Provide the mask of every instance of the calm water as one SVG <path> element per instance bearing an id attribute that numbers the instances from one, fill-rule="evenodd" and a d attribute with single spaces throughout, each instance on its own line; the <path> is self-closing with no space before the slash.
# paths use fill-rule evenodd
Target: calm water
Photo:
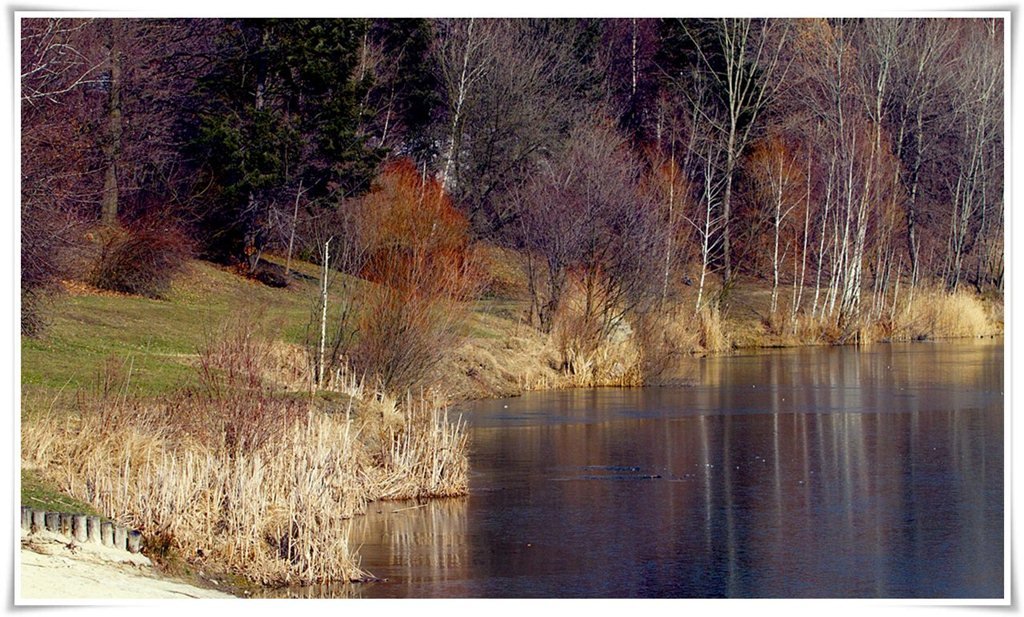
<path id="1" fill-rule="evenodd" d="M 463 409 L 471 427 L 471 493 L 468 498 L 416 504 L 374 504 L 372 515 L 353 521 L 364 567 L 387 582 L 355 586 L 361 597 L 785 597 L 983 598 L 1003 596 L 1004 522 L 1003 342 L 999 341 L 792 350 L 693 361 L 690 376 L 699 386 L 624 390 L 611 389 L 538 393 L 508 400 L 477 403 Z"/>

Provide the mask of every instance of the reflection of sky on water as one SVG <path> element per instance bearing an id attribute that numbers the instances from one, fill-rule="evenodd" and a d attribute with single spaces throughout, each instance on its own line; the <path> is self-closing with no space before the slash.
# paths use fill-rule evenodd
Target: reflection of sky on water
<path id="1" fill-rule="evenodd" d="M 353 535 L 367 569 L 389 582 L 363 586 L 356 595 L 431 597 L 1001 597 L 1003 581 L 1003 480 L 1002 345 L 986 342 L 805 349 L 737 357 L 697 360 L 700 385 L 689 387 L 535 393 L 511 400 L 476 403 L 466 414 L 472 428 L 471 496 L 408 508 L 408 504 L 377 504 L 382 513 L 365 517 Z"/>

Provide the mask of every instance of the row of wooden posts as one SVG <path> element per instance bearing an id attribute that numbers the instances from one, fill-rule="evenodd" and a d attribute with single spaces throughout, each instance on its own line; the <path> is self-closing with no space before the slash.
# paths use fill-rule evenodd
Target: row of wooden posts
<path id="1" fill-rule="evenodd" d="M 45 511 L 23 506 L 21 510 L 21 525 L 23 530 L 34 533 L 44 530 L 60 534 L 78 543 L 93 543 L 134 553 L 141 552 L 141 532 L 127 528 L 109 521 L 104 521 L 98 516 Z"/>

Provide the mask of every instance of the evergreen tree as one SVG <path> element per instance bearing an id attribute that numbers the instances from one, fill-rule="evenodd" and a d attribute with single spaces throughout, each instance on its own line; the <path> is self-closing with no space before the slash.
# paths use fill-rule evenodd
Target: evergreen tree
<path id="1" fill-rule="evenodd" d="M 272 233 L 283 217 L 277 215 L 300 189 L 317 204 L 336 206 L 342 198 L 366 191 L 382 153 L 368 146 L 360 127 L 365 111 L 360 103 L 370 84 L 368 78 L 356 75 L 366 24 L 363 20 L 246 19 L 226 22 L 215 66 L 202 81 L 198 91 L 193 152 L 211 183 L 199 215 L 209 256 L 225 261 L 245 259 L 249 268 L 254 269 L 261 253 L 272 240 Z"/>

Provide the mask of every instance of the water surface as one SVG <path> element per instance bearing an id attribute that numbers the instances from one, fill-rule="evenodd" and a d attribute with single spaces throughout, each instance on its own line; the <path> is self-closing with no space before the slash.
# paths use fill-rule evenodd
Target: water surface
<path id="1" fill-rule="evenodd" d="M 788 350 L 696 360 L 690 366 L 696 386 L 547 392 L 464 406 L 472 443 L 470 497 L 419 504 L 373 504 L 371 515 L 353 521 L 363 567 L 388 581 L 357 586 L 355 594 L 365 597 L 650 597 L 999 598 L 1004 594 L 1003 348 L 1001 340 Z"/>

